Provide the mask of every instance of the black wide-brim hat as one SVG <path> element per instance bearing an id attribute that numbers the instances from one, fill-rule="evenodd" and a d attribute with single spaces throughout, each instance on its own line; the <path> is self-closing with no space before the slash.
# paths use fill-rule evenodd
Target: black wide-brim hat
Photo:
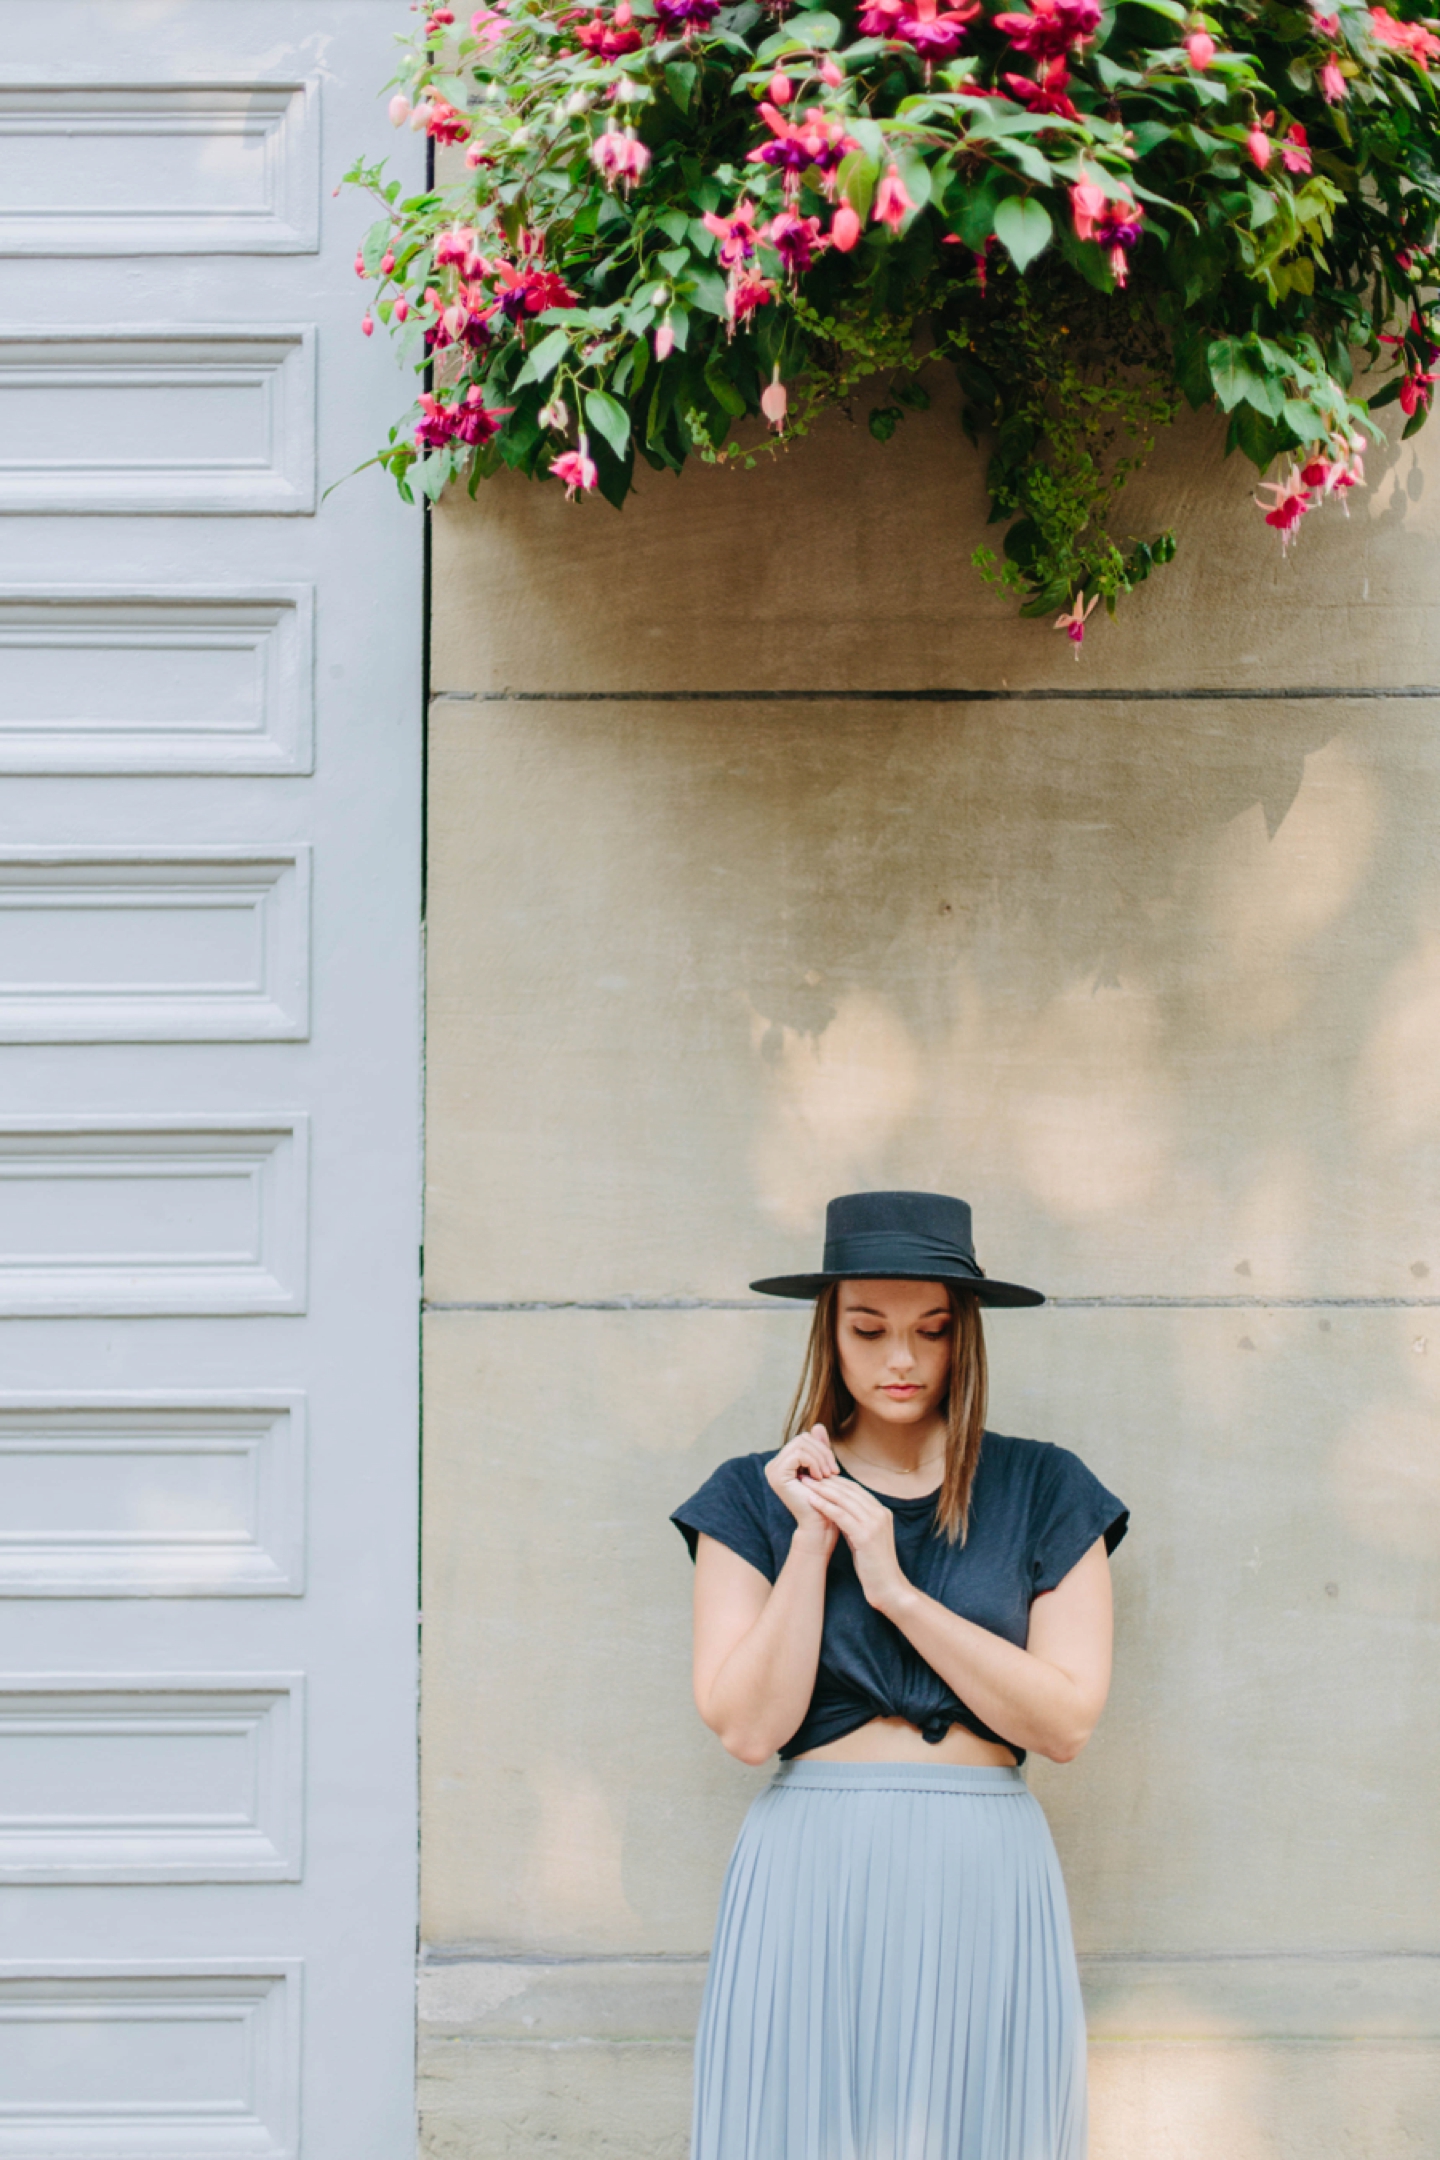
<path id="1" fill-rule="evenodd" d="M 818 1273 L 762 1279 L 749 1285 L 753 1291 L 780 1297 L 811 1300 L 832 1282 L 861 1279 L 941 1281 L 991 1306 L 1035 1306 L 1045 1303 L 1044 1294 L 1031 1288 L 986 1277 L 975 1258 L 970 1204 L 946 1195 L 903 1191 L 857 1193 L 832 1199 L 827 1206 L 823 1265 Z"/>

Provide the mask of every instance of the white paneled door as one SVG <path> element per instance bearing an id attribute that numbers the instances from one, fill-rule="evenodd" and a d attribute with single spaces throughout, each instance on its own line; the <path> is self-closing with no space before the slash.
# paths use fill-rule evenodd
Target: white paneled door
<path id="1" fill-rule="evenodd" d="M 0 2160 L 408 2160 L 412 2153 L 422 528 L 373 473 L 324 492 L 372 452 L 407 390 L 386 354 L 359 336 L 364 296 L 351 267 L 367 208 L 333 188 L 354 156 L 384 154 L 419 184 L 420 145 L 389 130 L 381 98 L 400 0 L 0 0 L 0 1566 Z"/>

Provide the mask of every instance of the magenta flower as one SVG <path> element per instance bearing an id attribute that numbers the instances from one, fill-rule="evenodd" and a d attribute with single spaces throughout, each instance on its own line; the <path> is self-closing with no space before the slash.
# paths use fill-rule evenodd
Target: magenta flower
<path id="1" fill-rule="evenodd" d="M 1001 14 L 994 17 L 994 25 L 1019 50 L 1033 60 L 1059 60 L 1076 48 L 1090 41 L 1099 25 L 1102 10 L 1098 0 L 1035 0 L 1030 14 Z"/>
<path id="2" fill-rule="evenodd" d="M 1326 61 L 1320 71 L 1318 79 L 1322 95 L 1329 104 L 1337 104 L 1346 100 L 1348 96 L 1348 85 L 1345 77 L 1335 58 L 1331 56 Z"/>
<path id="3" fill-rule="evenodd" d="M 1087 605 L 1083 589 L 1076 595 L 1070 610 L 1056 618 L 1055 629 L 1063 629 L 1076 648 L 1075 656 L 1078 661 L 1088 619 L 1098 602 L 1100 594 L 1093 595 Z"/>
<path id="4" fill-rule="evenodd" d="M 861 223 L 857 213 L 848 201 L 842 201 L 833 216 L 829 235 L 831 243 L 841 252 L 848 253 L 857 245 L 861 235 Z"/>
<path id="5" fill-rule="evenodd" d="M 1083 241 L 1092 239 L 1095 234 L 1095 227 L 1106 211 L 1109 199 L 1101 186 L 1091 181 L 1073 184 L 1070 190 L 1074 228 L 1077 237 Z"/>
<path id="6" fill-rule="evenodd" d="M 498 307 L 510 321 L 519 323 L 527 315 L 536 315 L 550 308 L 574 307 L 578 304 L 577 297 L 566 285 L 558 273 L 548 271 L 532 259 L 517 266 L 503 260 L 493 265 Z"/>
<path id="7" fill-rule="evenodd" d="M 764 231 L 763 236 L 778 254 L 786 272 L 792 279 L 809 271 L 816 255 L 825 245 L 818 217 L 803 218 L 787 209 L 774 217 Z"/>
<path id="8" fill-rule="evenodd" d="M 1034 80 L 1011 73 L 1003 77 L 1004 88 L 1012 99 L 1035 113 L 1071 119 L 1079 118 L 1077 109 L 1068 95 L 1069 72 L 1064 60 L 1057 59 L 1039 61 Z"/>
<path id="9" fill-rule="evenodd" d="M 890 38 L 896 35 L 896 27 L 907 11 L 906 0 L 868 0 L 858 16 L 858 27 L 863 37 L 871 38 Z"/>
<path id="10" fill-rule="evenodd" d="M 456 228 L 440 231 L 436 236 L 434 244 L 434 261 L 437 268 L 465 264 L 475 248 L 475 234 L 471 228 Z"/>
<path id="11" fill-rule="evenodd" d="M 548 470 L 550 474 L 562 480 L 566 488 L 567 499 L 574 501 L 580 492 L 592 492 L 598 483 L 598 470 L 588 454 L 588 440 L 582 433 L 577 450 L 566 452 L 551 460 Z"/>
<path id="12" fill-rule="evenodd" d="M 737 270 L 732 276 L 727 293 L 727 306 L 732 336 L 735 328 L 747 324 L 760 306 L 767 304 L 773 299 L 776 289 L 773 282 L 751 271 Z"/>
<path id="13" fill-rule="evenodd" d="M 857 147 L 839 120 L 830 120 L 819 106 L 809 107 L 801 120 L 792 124 L 769 102 L 762 102 L 759 111 L 771 131 L 771 139 L 748 152 L 749 161 L 763 163 L 781 171 L 787 194 L 797 193 L 802 174 L 813 166 L 829 178 L 847 153 Z"/>
<path id="14" fill-rule="evenodd" d="M 1198 71 L 1203 71 L 1209 67 L 1215 56 L 1217 48 L 1214 39 L 1202 29 L 1189 34 L 1183 42 L 1191 66 Z"/>
<path id="15" fill-rule="evenodd" d="M 938 7 L 938 0 L 914 0 L 914 4 L 897 22 L 893 35 L 911 46 L 930 67 L 934 62 L 951 59 L 962 43 L 967 25 L 980 13 L 979 0 L 942 11 Z"/>
<path id="16" fill-rule="evenodd" d="M 708 28 L 720 10 L 721 0 L 655 0 L 655 13 L 664 31 L 671 35 L 693 35 L 695 31 Z"/>
<path id="17" fill-rule="evenodd" d="M 635 28 L 629 0 L 621 0 L 609 20 L 597 12 L 593 19 L 578 26 L 575 33 L 578 42 L 583 49 L 604 60 L 612 60 L 639 49 L 643 42 L 641 32 Z"/>
<path id="18" fill-rule="evenodd" d="M 758 238 L 753 216 L 754 206 L 743 196 L 728 218 L 709 212 L 704 213 L 703 224 L 720 240 L 717 256 L 722 269 L 731 270 L 753 257 Z"/>
<path id="19" fill-rule="evenodd" d="M 1246 136 L 1247 147 L 1254 163 L 1261 172 L 1265 171 L 1270 163 L 1273 145 L 1268 135 L 1258 124 L 1251 127 Z"/>
<path id="20" fill-rule="evenodd" d="M 907 217 L 916 207 L 906 191 L 897 166 L 893 161 L 879 183 L 872 208 L 872 217 L 875 222 L 885 224 L 893 234 L 897 232 Z"/>
<path id="21" fill-rule="evenodd" d="M 477 447 L 487 443 L 498 433 L 502 420 L 513 408 L 487 409 L 484 404 L 484 394 L 479 385 L 471 384 L 453 409 L 454 437 L 470 446 Z"/>
<path id="22" fill-rule="evenodd" d="M 1283 552 L 1287 552 L 1302 519 L 1315 505 L 1314 499 L 1300 472 L 1292 467 L 1283 481 L 1265 483 L 1262 492 L 1269 492 L 1274 499 L 1268 509 L 1257 493 L 1254 499 L 1265 515 L 1265 523 L 1280 532 Z"/>
<path id="23" fill-rule="evenodd" d="M 1379 42 L 1391 49 L 1408 55 L 1423 71 L 1428 72 L 1429 61 L 1440 56 L 1440 40 L 1420 23 L 1399 21 L 1382 6 L 1372 6 L 1369 12 L 1371 28 Z"/>

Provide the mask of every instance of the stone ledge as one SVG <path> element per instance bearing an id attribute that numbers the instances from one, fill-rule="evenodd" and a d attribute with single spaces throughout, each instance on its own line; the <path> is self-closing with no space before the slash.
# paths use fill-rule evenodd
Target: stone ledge
<path id="1" fill-rule="evenodd" d="M 1393 1956 L 1087 1957 L 1080 1960 L 1091 2043 L 1223 2041 L 1440 2041 L 1440 1953 Z M 693 2037 L 705 1978 L 704 1958 L 662 1957 L 539 1961 L 497 1956 L 425 1959 L 419 1973 L 419 2020 L 425 2038 L 518 2043 L 685 2043 Z"/>

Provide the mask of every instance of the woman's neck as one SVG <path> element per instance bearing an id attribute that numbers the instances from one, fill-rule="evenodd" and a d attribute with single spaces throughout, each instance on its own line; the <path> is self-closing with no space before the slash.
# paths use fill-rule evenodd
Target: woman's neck
<path id="1" fill-rule="evenodd" d="M 840 1445 L 858 1461 L 901 1478 L 911 1476 L 923 1468 L 933 1472 L 943 1463 L 947 1424 L 938 1414 L 922 1425 L 898 1426 L 857 1409 L 840 1438 Z"/>

